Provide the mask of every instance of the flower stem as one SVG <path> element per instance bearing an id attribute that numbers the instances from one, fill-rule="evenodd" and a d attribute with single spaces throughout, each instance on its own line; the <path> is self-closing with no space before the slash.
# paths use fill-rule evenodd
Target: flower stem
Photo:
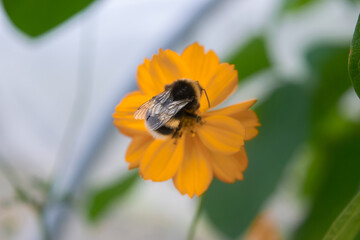
<path id="1" fill-rule="evenodd" d="M 200 218 L 202 212 L 203 206 L 203 196 L 200 196 L 196 212 L 191 224 L 190 229 L 188 233 L 187 240 L 193 240 L 195 236 L 196 228 Z"/>

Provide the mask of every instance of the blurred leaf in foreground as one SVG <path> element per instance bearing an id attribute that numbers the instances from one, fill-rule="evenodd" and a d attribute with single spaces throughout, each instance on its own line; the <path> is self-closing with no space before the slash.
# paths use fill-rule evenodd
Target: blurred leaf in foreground
<path id="1" fill-rule="evenodd" d="M 218 229 L 232 239 L 236 239 L 240 234 L 244 233 L 255 218 L 259 214 L 264 203 L 275 189 L 287 164 L 300 144 L 304 142 L 308 128 L 308 97 L 306 91 L 298 85 L 286 85 L 276 90 L 262 105 L 256 109 L 262 126 L 257 137 L 246 144 L 249 161 L 249 165 L 244 174 L 244 180 L 233 184 L 225 184 L 219 181 L 214 181 L 204 197 L 204 209 L 210 220 Z"/>
<path id="2" fill-rule="evenodd" d="M 36 37 L 41 35 L 52 29 L 82 10 L 95 0 L 51 0 L 53 1 L 45 0 L 2 0 L 5 11 L 10 19 L 16 27 L 26 34 L 32 37 Z"/>
<path id="3" fill-rule="evenodd" d="M 335 218 L 350 200 L 355 193 L 360 183 L 360 176 L 357 172 L 360 167 L 360 162 L 357 160 L 360 153 L 360 149 L 357 147 L 360 143 L 360 128 L 358 124 L 351 123 L 345 120 L 340 114 L 338 108 L 338 101 L 350 86 L 350 82 L 348 78 L 347 65 L 348 47 L 332 45 L 311 48 L 307 58 L 313 72 L 313 77 L 309 83 L 312 90 L 311 115 L 311 147 L 314 152 L 314 159 L 312 159 L 305 183 L 305 193 L 310 204 L 310 209 L 309 214 L 302 225 L 296 233 L 295 239 L 301 240 L 305 239 L 312 240 L 322 239 L 330 225 Z"/>
<path id="4" fill-rule="evenodd" d="M 313 125 L 312 128 L 313 135 L 323 131 L 323 132 L 318 134 L 321 136 L 325 132 L 328 132 L 327 125 L 328 119 L 330 115 L 338 111 L 337 104 L 340 98 L 351 86 L 347 69 L 347 60 L 349 49 L 347 46 L 335 45 L 322 45 L 311 48 L 307 54 L 307 61 L 313 73 L 309 83 L 310 87 L 313 89 L 312 94 L 313 95 L 311 107 L 311 117 Z"/>
<path id="5" fill-rule="evenodd" d="M 359 231 L 360 227 L 360 191 L 351 201 L 341 213 L 334 222 L 331 226 L 323 240 L 353 240 L 356 235 Z"/>
<path id="6" fill-rule="evenodd" d="M 349 58 L 349 71 L 353 86 L 358 96 L 360 97 L 360 15 L 359 17 L 355 29 L 351 46 Z"/>
<path id="7" fill-rule="evenodd" d="M 336 135 L 324 142 L 321 150 L 320 155 L 325 163 L 322 166 L 323 170 L 322 177 L 319 189 L 314 194 L 313 201 L 310 213 L 306 220 L 297 233 L 296 239 L 303 240 L 301 239 L 316 240 L 321 239 L 325 234 L 330 225 L 358 190 L 360 182 L 360 174 L 359 176 L 360 163 L 359 159 L 360 153 L 360 127 L 356 126 L 342 136 Z"/>
<path id="8" fill-rule="evenodd" d="M 312 73 L 310 80 L 308 84 L 312 94 L 311 101 L 311 143 L 316 155 L 318 151 L 316 151 L 319 145 L 331 136 L 340 132 L 344 131 L 343 125 L 343 121 L 339 120 L 338 106 L 338 102 L 340 98 L 350 86 L 350 81 L 348 77 L 347 66 L 348 46 L 328 45 L 313 46 L 306 55 L 307 61 Z M 320 156 L 315 156 L 307 173 L 307 177 L 304 186 L 305 194 L 309 196 L 318 188 L 319 182 L 325 169 L 323 166 L 327 162 Z"/>
<path id="9" fill-rule="evenodd" d="M 308 5 L 318 1 L 320 0 L 282 0 L 284 1 L 284 5 L 283 9 L 286 11 L 292 11 L 299 10 L 304 7 L 308 6 Z"/>
<path id="10" fill-rule="evenodd" d="M 358 0 L 349 0 L 347 1 L 353 4 L 355 4 L 360 1 Z"/>
<path id="11" fill-rule="evenodd" d="M 270 67 L 271 64 L 268 55 L 266 48 L 266 43 L 264 37 L 255 37 L 246 43 L 245 46 L 241 46 L 239 50 L 231 57 L 228 62 L 235 65 L 236 70 L 238 70 L 238 77 L 240 81 L 252 75 L 253 74 Z"/>
<path id="12" fill-rule="evenodd" d="M 105 187 L 98 190 L 93 191 L 89 198 L 88 211 L 88 218 L 92 221 L 98 221 L 106 212 L 110 208 L 117 202 L 123 198 L 135 184 L 138 177 L 138 172 L 136 171 L 130 174 L 124 178 L 119 179 L 114 182 L 108 186 Z"/>

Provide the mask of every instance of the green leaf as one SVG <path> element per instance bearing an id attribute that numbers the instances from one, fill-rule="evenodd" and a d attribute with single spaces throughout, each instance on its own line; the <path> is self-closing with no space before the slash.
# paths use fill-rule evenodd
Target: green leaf
<path id="1" fill-rule="evenodd" d="M 310 89 L 312 94 L 311 111 L 311 147 L 314 153 L 314 157 L 311 161 L 311 165 L 307 172 L 307 177 L 304 187 L 310 209 L 308 215 L 303 223 L 296 232 L 294 239 L 299 240 L 307 239 L 312 240 L 322 239 L 330 225 L 356 192 L 360 182 L 360 175 L 356 173 L 360 166 L 360 162 L 356 159 L 360 151 L 356 147 L 360 142 L 360 127 L 345 120 L 339 113 L 338 104 L 340 97 L 350 88 L 350 82 L 348 78 L 347 65 L 346 59 L 350 48 L 337 45 L 322 45 L 311 49 L 307 55 L 307 59 L 312 69 L 312 74 L 313 78 L 308 83 Z"/>
<path id="2" fill-rule="evenodd" d="M 90 194 L 88 206 L 88 216 L 89 220 L 95 222 L 99 220 L 114 204 L 124 198 L 125 196 L 134 185 L 138 177 L 138 172 L 134 172 L 123 178 L 119 179 L 114 182 L 108 186 L 94 191 Z"/>
<path id="3" fill-rule="evenodd" d="M 356 235 L 359 231 L 360 227 L 360 191 L 351 201 L 341 213 L 337 218 L 328 231 L 323 240 L 353 240 Z"/>
<path id="4" fill-rule="evenodd" d="M 74 15 L 82 10 L 95 0 L 2 0 L 5 11 L 12 22 L 19 30 L 32 37 L 36 37 L 41 35 L 56 27 Z"/>
<path id="5" fill-rule="evenodd" d="M 325 141 L 330 137 L 335 135 L 344 130 L 343 121 L 339 120 L 338 105 L 339 98 L 350 88 L 350 82 L 347 69 L 347 58 L 349 50 L 348 46 L 323 44 L 311 47 L 306 54 L 306 59 L 312 71 L 311 76 L 307 84 L 312 93 L 311 102 L 311 137 L 312 147 L 316 149 L 318 145 Z M 310 196 L 318 187 L 318 181 L 321 177 L 325 168 L 322 165 L 327 163 L 323 161 L 321 156 L 317 157 L 311 161 L 311 166 L 307 174 L 307 178 L 304 187 L 305 194 Z"/>
<path id="6" fill-rule="evenodd" d="M 248 168 L 245 172 L 243 181 L 232 184 L 226 184 L 219 181 L 214 181 L 204 197 L 204 209 L 210 220 L 218 229 L 232 239 L 237 239 L 240 234 L 244 232 L 259 213 L 264 203 L 275 189 L 287 164 L 300 144 L 305 140 L 308 128 L 308 97 L 306 91 L 298 85 L 286 85 L 274 91 L 270 98 L 256 109 L 262 126 L 259 130 L 259 135 L 252 140 L 246 143 L 246 148 L 248 155 L 249 163 Z"/>
<path id="7" fill-rule="evenodd" d="M 358 96 L 360 97 L 360 16 L 359 16 L 355 29 L 351 46 L 349 58 L 349 72 L 352 82 L 354 88 Z"/>
<path id="8" fill-rule="evenodd" d="M 345 132 L 341 135 L 338 134 L 321 143 L 321 148 L 317 151 L 320 151 L 318 155 L 325 164 L 322 164 L 323 172 L 321 178 L 320 186 L 314 194 L 309 215 L 298 231 L 295 239 L 301 240 L 303 239 L 316 240 L 322 238 L 331 224 L 354 195 L 358 191 L 358 187 L 360 183 L 360 174 L 359 176 L 360 163 L 359 159 L 360 153 L 360 126 L 356 126 Z"/>
<path id="9" fill-rule="evenodd" d="M 245 46 L 241 46 L 237 52 L 232 56 L 230 58 L 228 62 L 235 65 L 235 68 L 238 72 L 238 77 L 240 81 L 252 75 L 253 74 L 270 67 L 270 62 L 266 48 L 266 43 L 264 37 L 255 37 L 245 44 Z"/>
<path id="10" fill-rule="evenodd" d="M 284 0 L 284 8 L 283 6 L 284 11 L 294 11 L 299 10 L 319 0 Z"/>
<path id="11" fill-rule="evenodd" d="M 309 51 L 306 57 L 309 65 L 312 68 L 313 76 L 309 84 L 313 91 L 312 108 L 311 114 L 312 112 L 313 131 L 317 132 L 317 130 L 323 131 L 322 125 L 327 128 L 323 121 L 327 122 L 328 116 L 338 111 L 336 105 L 342 95 L 349 89 L 351 85 L 347 69 L 347 61 L 349 49 L 349 46 L 329 45 L 322 44 L 324 45 L 312 47 Z M 325 133 L 329 130 L 325 129 Z"/>

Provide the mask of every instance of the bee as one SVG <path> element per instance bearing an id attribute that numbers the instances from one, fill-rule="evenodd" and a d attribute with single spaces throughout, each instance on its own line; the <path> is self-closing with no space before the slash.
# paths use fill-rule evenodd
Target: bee
<path id="1" fill-rule="evenodd" d="M 200 106 L 200 100 L 204 91 L 210 108 L 210 103 L 205 89 L 200 86 L 199 82 L 188 79 L 179 79 L 170 84 L 165 86 L 165 90 L 140 106 L 134 114 L 134 119 L 145 119 L 145 125 L 149 132 L 156 138 L 164 138 L 171 136 L 174 138 L 180 137 L 182 133 L 181 130 L 192 122 L 201 122 L 201 117 L 196 114 L 196 112 Z"/>

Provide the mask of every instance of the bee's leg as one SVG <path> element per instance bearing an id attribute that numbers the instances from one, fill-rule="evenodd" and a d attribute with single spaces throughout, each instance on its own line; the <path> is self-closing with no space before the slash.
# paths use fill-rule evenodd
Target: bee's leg
<path id="1" fill-rule="evenodd" d="M 177 140 L 182 136 L 181 126 L 179 125 L 178 129 L 177 127 L 176 129 L 172 136 L 173 139 L 175 139 L 174 142 L 174 144 L 177 144 Z"/>
<path id="2" fill-rule="evenodd" d="M 194 113 L 189 112 L 185 112 L 185 115 L 188 117 L 193 118 L 195 119 L 197 123 L 204 124 L 204 122 L 200 116 Z"/>
<path id="3" fill-rule="evenodd" d="M 186 112 L 184 112 L 186 116 L 192 118 L 196 119 L 197 122 L 200 122 L 201 121 L 201 117 L 198 115 L 194 113 L 185 111 Z"/>
<path id="4" fill-rule="evenodd" d="M 202 124 L 205 122 L 201 120 L 203 119 L 199 116 L 196 117 L 196 122 Z"/>

